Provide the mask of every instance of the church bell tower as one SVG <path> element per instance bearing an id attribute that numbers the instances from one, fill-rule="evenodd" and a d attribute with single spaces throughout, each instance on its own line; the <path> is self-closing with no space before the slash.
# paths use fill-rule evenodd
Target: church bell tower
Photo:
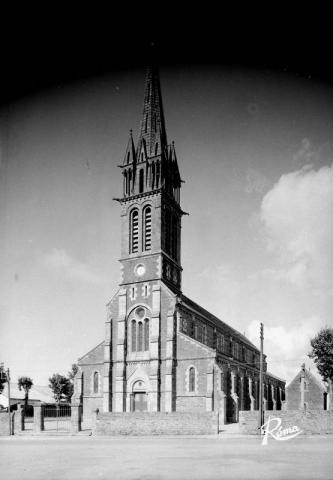
<path id="1" fill-rule="evenodd" d="M 140 282 L 162 281 L 173 291 L 178 294 L 181 290 L 181 265 L 180 261 L 181 233 L 181 218 L 183 213 L 180 206 L 180 192 L 181 182 L 175 150 L 174 143 L 168 144 L 163 110 L 158 70 L 156 66 L 150 66 L 147 71 L 145 87 L 143 112 L 137 144 L 135 145 L 131 131 L 122 167 L 123 193 L 121 198 L 117 199 L 122 206 L 121 263 L 122 272 L 120 286 L 124 287 Z"/>

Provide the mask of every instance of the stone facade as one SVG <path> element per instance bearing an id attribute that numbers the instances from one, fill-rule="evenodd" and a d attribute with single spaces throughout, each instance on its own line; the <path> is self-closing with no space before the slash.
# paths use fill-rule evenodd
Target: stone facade
<path id="1" fill-rule="evenodd" d="M 142 122 L 138 141 L 135 147 L 131 132 L 122 168 L 123 182 L 123 196 L 117 200 L 121 208 L 122 239 L 121 244 L 121 278 L 119 289 L 109 303 L 105 328 L 105 340 L 79 360 L 79 369 L 75 383 L 75 400 L 83 402 L 84 415 L 97 409 L 103 413 L 140 412 L 173 412 L 199 414 L 218 411 L 223 423 L 237 421 L 239 409 L 258 410 L 259 382 L 259 351 L 246 337 L 183 295 L 181 281 L 181 219 L 184 214 L 180 206 L 180 194 L 181 180 L 174 145 L 167 142 L 158 74 L 156 68 L 150 68 L 147 75 Z M 267 362 L 264 356 L 265 408 L 280 408 L 283 401 L 285 382 L 267 373 Z M 102 416 L 108 421 L 118 417 Z"/>

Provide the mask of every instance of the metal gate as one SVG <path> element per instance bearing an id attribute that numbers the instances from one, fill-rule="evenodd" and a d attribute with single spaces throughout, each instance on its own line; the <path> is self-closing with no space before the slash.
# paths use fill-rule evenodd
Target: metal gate
<path id="1" fill-rule="evenodd" d="M 47 405 L 43 407 L 43 423 L 45 431 L 71 431 L 71 405 Z"/>
<path id="2" fill-rule="evenodd" d="M 23 419 L 22 421 L 24 422 L 23 426 L 23 430 L 28 431 L 33 431 L 34 429 L 34 408 L 32 405 L 28 405 L 23 407 L 22 411 Z"/>

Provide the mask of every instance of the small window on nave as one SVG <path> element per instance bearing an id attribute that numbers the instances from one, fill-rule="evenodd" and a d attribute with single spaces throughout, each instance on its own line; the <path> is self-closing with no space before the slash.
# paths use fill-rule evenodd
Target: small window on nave
<path id="1" fill-rule="evenodd" d="M 94 393 L 98 393 L 99 391 L 99 374 L 96 370 L 96 372 L 94 372 L 93 379 L 93 391 Z"/>
<path id="2" fill-rule="evenodd" d="M 188 388 L 189 392 L 195 392 L 195 388 L 196 376 L 195 368 L 194 367 L 190 367 L 188 374 Z"/>

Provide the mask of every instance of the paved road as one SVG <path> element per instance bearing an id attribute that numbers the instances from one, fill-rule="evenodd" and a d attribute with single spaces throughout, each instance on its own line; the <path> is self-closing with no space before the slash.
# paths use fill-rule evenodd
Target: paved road
<path id="1" fill-rule="evenodd" d="M 137 479 L 149 480 L 180 479 L 202 480 L 207 479 L 272 479 L 287 480 L 309 479 L 333 479 L 332 455 L 333 449 L 333 436 L 301 436 L 281 443 L 270 438 L 267 446 L 263 447 L 257 437 L 139 437 L 22 437 L 0 438 L 0 477 L 5 480 L 40 480 L 106 479 L 110 480 Z"/>

